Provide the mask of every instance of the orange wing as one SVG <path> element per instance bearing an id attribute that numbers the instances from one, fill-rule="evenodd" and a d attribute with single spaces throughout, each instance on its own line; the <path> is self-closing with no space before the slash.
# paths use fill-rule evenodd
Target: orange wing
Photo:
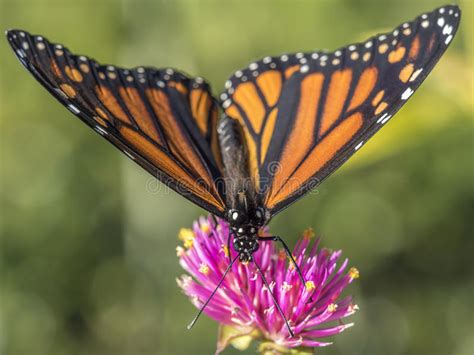
<path id="1" fill-rule="evenodd" d="M 40 36 L 33 36 L 23 31 L 12 30 L 7 33 L 8 40 L 22 63 L 55 97 L 81 119 L 156 177 L 195 203 L 215 214 L 222 215 L 224 210 L 224 204 L 221 194 L 214 182 L 221 176 L 219 151 L 216 127 L 218 107 L 210 93 L 208 85 L 199 78 L 192 79 L 171 69 L 159 69 L 145 68 L 123 69 L 112 66 L 101 66 L 95 61 L 83 56 L 77 56 L 61 45 L 52 44 Z"/>
<path id="2" fill-rule="evenodd" d="M 392 117 L 418 87 L 432 69 L 451 41 L 459 25 L 460 11 L 457 6 L 447 6 L 421 16 L 411 22 L 402 24 L 391 32 L 376 36 L 363 43 L 350 45 L 331 53 L 301 53 L 272 58 L 268 57 L 235 74 L 226 84 L 227 91 L 221 97 L 227 115 L 237 120 L 243 125 L 247 142 L 252 175 L 261 203 L 274 215 L 320 183 L 352 155 L 381 127 Z"/>

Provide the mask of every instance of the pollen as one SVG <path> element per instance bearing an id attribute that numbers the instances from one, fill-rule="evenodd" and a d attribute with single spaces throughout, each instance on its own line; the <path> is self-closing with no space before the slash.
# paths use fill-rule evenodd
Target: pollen
<path id="1" fill-rule="evenodd" d="M 291 258 L 289 257 L 288 256 L 289 266 L 289 270 L 294 270 L 295 268 L 295 266 Z M 296 262 L 296 257 L 293 253 L 292 257 L 294 261 L 295 260 Z"/>
<path id="2" fill-rule="evenodd" d="M 210 270 L 208 265 L 203 263 L 202 263 L 199 268 L 199 272 L 205 275 L 207 275 L 208 274 Z"/>
<path id="3" fill-rule="evenodd" d="M 334 313 L 337 310 L 338 306 L 337 304 L 332 303 L 330 304 L 329 304 L 327 309 L 330 313 Z"/>
<path id="4" fill-rule="evenodd" d="M 314 238 L 315 234 L 314 229 L 312 228 L 308 228 L 304 230 L 303 234 L 303 238 L 307 240 L 309 240 L 313 238 Z"/>
<path id="5" fill-rule="evenodd" d="M 183 243 L 184 247 L 188 249 L 192 247 L 195 236 L 192 230 L 190 229 L 182 228 L 179 232 L 178 237 Z"/>
<path id="6" fill-rule="evenodd" d="M 313 281 L 306 281 L 305 286 L 305 287 L 307 291 L 311 291 L 311 290 L 315 289 L 315 285 Z"/>
<path id="7" fill-rule="evenodd" d="M 229 255 L 229 251 L 228 247 L 223 244 L 222 243 L 220 251 L 223 252 L 226 257 L 230 256 Z"/>
<path id="8" fill-rule="evenodd" d="M 206 233 L 206 234 L 210 232 L 210 225 L 207 223 L 205 222 L 200 225 L 201 232 Z"/>
<path id="9" fill-rule="evenodd" d="M 359 270 L 357 268 L 353 267 L 349 270 L 349 277 L 352 279 L 358 279 L 360 277 Z"/>

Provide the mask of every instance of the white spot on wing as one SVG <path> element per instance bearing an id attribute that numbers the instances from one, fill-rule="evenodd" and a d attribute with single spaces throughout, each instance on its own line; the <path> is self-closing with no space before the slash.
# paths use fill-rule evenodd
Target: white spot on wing
<path id="1" fill-rule="evenodd" d="M 406 100 L 412 95 L 414 91 L 409 87 L 402 93 L 401 98 L 402 100 Z"/>
<path id="2" fill-rule="evenodd" d="M 444 35 L 448 35 L 452 34 L 453 27 L 449 25 L 445 25 L 443 29 L 443 33 Z"/>
<path id="3" fill-rule="evenodd" d="M 231 100 L 229 99 L 228 99 L 224 101 L 222 105 L 224 109 L 225 108 L 228 108 L 231 104 Z"/>
<path id="4" fill-rule="evenodd" d="M 389 115 L 386 113 L 382 115 L 377 121 L 377 123 L 380 123 Z"/>
<path id="5" fill-rule="evenodd" d="M 72 112 L 76 114 L 79 114 L 80 112 L 80 110 L 75 106 L 71 104 L 69 104 L 68 107 L 70 110 Z"/>
<path id="6" fill-rule="evenodd" d="M 28 50 L 29 48 L 29 44 L 27 42 L 23 42 L 22 45 L 22 46 L 24 50 Z"/>
<path id="7" fill-rule="evenodd" d="M 128 152 L 129 151 L 124 150 L 123 151 L 127 156 L 133 160 L 135 160 L 135 157 Z"/>
<path id="8" fill-rule="evenodd" d="M 453 37 L 453 35 L 450 35 L 446 38 L 445 43 L 447 45 L 448 45 L 452 39 Z"/>
<path id="9" fill-rule="evenodd" d="M 385 117 L 381 122 L 381 124 L 385 124 L 392 116 L 389 115 Z"/>
<path id="10" fill-rule="evenodd" d="M 108 134 L 103 128 L 99 126 L 95 126 L 95 130 L 100 134 L 102 135 L 106 135 Z"/>
<path id="11" fill-rule="evenodd" d="M 249 69 L 252 70 L 256 70 L 258 68 L 258 64 L 256 63 L 252 63 L 249 65 Z"/>
<path id="12" fill-rule="evenodd" d="M 305 73 L 309 71 L 309 66 L 307 65 L 305 65 L 301 67 L 300 71 L 301 73 Z"/>
<path id="13" fill-rule="evenodd" d="M 356 145 L 354 149 L 356 150 L 360 149 L 360 148 L 363 144 L 365 142 L 362 141 Z"/>
<path id="14" fill-rule="evenodd" d="M 439 27 L 443 27 L 445 23 L 445 21 L 443 17 L 440 17 L 437 21 L 437 23 Z"/>
<path id="15" fill-rule="evenodd" d="M 413 82 L 415 79 L 416 81 L 416 79 L 423 70 L 423 68 L 419 68 L 421 69 L 416 70 L 412 75 L 409 80 L 411 82 Z"/>

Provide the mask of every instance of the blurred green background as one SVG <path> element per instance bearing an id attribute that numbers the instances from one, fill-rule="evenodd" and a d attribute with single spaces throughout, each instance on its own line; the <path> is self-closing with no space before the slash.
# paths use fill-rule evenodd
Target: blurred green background
<path id="1" fill-rule="evenodd" d="M 0 42 L 1 106 L 0 117 L 1 161 L 1 294 L 0 353 L 5 354 L 101 354 L 212 354 L 215 348 L 217 323 L 204 317 L 191 332 L 185 327 L 196 311 L 176 287 L 175 278 L 182 273 L 175 255 L 178 229 L 190 226 L 194 218 L 205 213 L 176 194 L 163 192 L 152 178 L 63 108 L 24 70 L 2 38 Z M 464 13 L 459 34 L 430 77 L 390 124 L 372 139 L 355 157 L 316 191 L 274 219 L 271 228 L 293 245 L 302 229 L 313 225 L 327 247 L 341 250 L 361 272 L 361 278 L 349 288 L 361 309 L 352 319 L 357 325 L 334 339 L 336 345 L 319 350 L 319 354 L 444 354 L 466 355 L 474 353 L 473 203 L 473 1 L 460 1 Z M 232 72 L 263 56 L 319 48 L 333 49 L 395 26 L 444 3 L 438 0 L 414 1 L 337 0 L 317 1 L 119 1 L 1 0 L 0 28 L 22 28 L 63 43 L 77 53 L 88 54 L 102 62 L 128 66 L 143 64 L 175 67 L 210 80 L 217 95 Z M 239 353 L 231 348 L 226 354 Z"/>

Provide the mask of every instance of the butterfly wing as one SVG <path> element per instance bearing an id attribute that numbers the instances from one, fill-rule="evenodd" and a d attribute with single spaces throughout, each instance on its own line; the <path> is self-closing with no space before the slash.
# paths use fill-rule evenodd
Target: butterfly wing
<path id="1" fill-rule="evenodd" d="M 100 65 L 95 60 L 82 56 L 77 56 L 61 45 L 51 43 L 41 36 L 33 36 L 23 31 L 13 30 L 7 32 L 8 41 L 23 64 L 45 88 L 73 113 L 158 179 L 198 205 L 217 215 L 223 215 L 224 205 L 221 194 L 214 182 L 221 176 L 219 151 L 216 126 L 218 107 L 210 93 L 209 86 L 199 78 L 190 78 L 171 69 L 136 68 L 128 69 Z"/>
<path id="2" fill-rule="evenodd" d="M 393 116 L 414 92 L 432 69 L 451 41 L 459 25 L 460 11 L 457 6 L 446 6 L 397 27 L 394 31 L 376 36 L 363 43 L 354 44 L 330 53 L 301 53 L 274 58 L 268 57 L 235 74 L 226 84 L 227 91 L 221 97 L 226 114 L 243 124 L 249 151 L 252 176 L 263 205 L 274 215 L 319 184 L 351 156 L 379 129 Z"/>

